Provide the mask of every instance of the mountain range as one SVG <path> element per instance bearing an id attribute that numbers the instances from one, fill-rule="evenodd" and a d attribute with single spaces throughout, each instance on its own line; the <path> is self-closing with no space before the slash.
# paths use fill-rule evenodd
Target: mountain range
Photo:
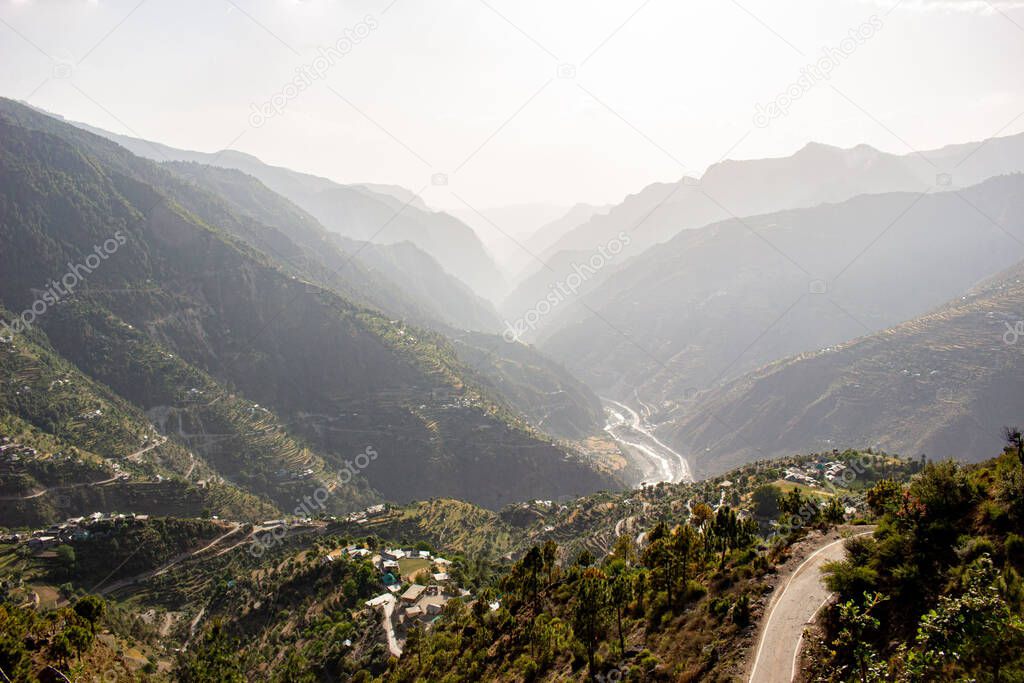
<path id="1" fill-rule="evenodd" d="M 168 437 L 190 450 L 224 482 L 289 510 L 301 491 L 331 490 L 331 509 L 352 509 L 371 499 L 409 500 L 432 495 L 451 495 L 495 507 L 537 492 L 556 497 L 614 485 L 615 479 L 571 447 L 558 444 L 530 425 L 487 387 L 495 383 L 463 363 L 442 334 L 394 318 L 345 296 L 345 282 L 333 280 L 340 256 L 323 247 L 331 242 L 306 218 L 270 218 L 290 211 L 288 204 L 271 203 L 258 185 L 232 177 L 209 183 L 210 172 L 146 160 L 109 141 L 8 100 L 0 101 L 0 184 L 3 194 L 0 218 L 0 300 L 12 312 L 31 310 L 52 282 L 82 263 L 74 290 L 50 303 L 32 326 L 59 355 L 163 426 Z M 335 475 L 349 458 L 368 449 L 378 454 L 373 463 L 348 478 Z M 89 253 L 106 253 L 93 268 Z M 317 278 L 320 265 L 330 270 Z"/>
<path id="2" fill-rule="evenodd" d="M 342 185 L 325 178 L 267 164 L 253 156 L 232 150 L 206 153 L 178 149 L 154 142 L 117 134 L 82 124 L 73 124 L 110 139 L 139 156 L 160 162 L 185 161 L 238 170 L 259 180 L 274 192 L 289 200 L 313 216 L 330 231 L 351 239 L 387 245 L 410 241 L 435 259 L 446 272 L 460 279 L 479 295 L 493 301 L 505 291 L 504 278 L 475 232 L 456 218 L 446 213 L 433 211 L 412 191 L 396 186 L 373 184 Z"/>
<path id="3" fill-rule="evenodd" d="M 724 221 L 847 200 L 860 195 L 899 192 L 917 193 L 965 188 L 1002 174 L 1024 171 L 1024 134 L 901 155 L 885 153 L 863 144 L 847 150 L 812 142 L 789 157 L 748 160 L 726 160 L 713 165 L 699 178 L 686 177 L 672 183 L 655 183 L 567 233 L 540 255 L 542 263 L 505 298 L 500 308 L 504 317 L 516 319 L 572 273 L 574 266 L 585 262 L 624 231 L 631 241 L 621 254 L 584 281 L 578 292 L 591 292 L 629 259 L 688 230 Z M 527 339 L 540 339 L 542 332 L 557 327 L 565 308 L 544 319 Z"/>
<path id="4" fill-rule="evenodd" d="M 694 392 L 792 354 L 820 349 L 880 330 L 922 314 L 1024 257 L 1024 174 L 998 177 L 967 189 L 932 193 L 892 193 L 860 196 L 845 202 L 721 222 L 704 228 L 684 231 L 668 242 L 629 261 L 594 290 L 556 310 L 558 329 L 546 329 L 539 348 L 563 362 L 596 390 L 624 396 L 636 391 L 648 402 L 682 403 Z"/>
<path id="5" fill-rule="evenodd" d="M 134 414 L 133 432 L 166 442 L 129 468 L 131 475 L 200 481 L 284 510 L 304 490 L 327 486 L 339 511 L 383 499 L 409 501 L 443 494 L 496 508 L 525 496 L 559 497 L 629 482 L 629 457 L 611 456 L 599 395 L 631 403 L 660 438 L 687 457 L 700 476 L 756 459 L 854 442 L 903 449 L 983 452 L 994 431 L 984 423 L 985 442 L 951 438 L 1000 392 L 995 376 L 973 368 L 1010 366 L 985 339 L 971 339 L 963 315 L 935 314 L 982 296 L 973 288 L 1024 258 L 1024 175 L 1009 173 L 1024 162 L 1021 135 L 900 157 L 861 146 L 847 151 L 812 143 L 788 159 L 722 162 L 699 179 L 676 183 L 669 202 L 655 199 L 668 185 L 650 187 L 615 207 L 577 206 L 523 240 L 565 269 L 589 254 L 564 249 L 644 211 L 665 235 L 677 228 L 654 215 L 673 211 L 683 227 L 652 248 L 645 233 L 618 231 L 624 247 L 580 283 L 579 294 L 553 306 L 528 346 L 497 334 L 505 323 L 465 272 L 455 274 L 416 239 L 385 243 L 365 232 L 367 215 L 404 215 L 467 245 L 457 219 L 431 212 L 415 194 L 398 186 L 341 184 L 265 164 L 235 151 L 208 156 L 87 129 L 3 100 L 5 189 L 1 303 L 11 312 L 28 310 L 49 291 L 38 273 L 60 274 L 116 235 L 116 245 L 67 297 L 56 297 L 33 330 L 37 345 L 110 393 L 119 425 Z M 937 387 L 959 410 L 918 392 L 914 400 L 874 388 L 870 398 L 849 398 L 857 368 L 897 367 L 879 340 L 900 340 L 889 352 L 902 359 L 937 355 L 909 330 L 925 326 L 934 339 L 965 338 L 930 378 L 956 376 L 961 384 Z M 105 472 L 120 458 L 10 405 L 6 418 L 81 451 L 80 461 Z M 331 476 L 347 456 L 372 447 L 389 465 L 367 468 L 340 486 Z M 732 216 L 700 227 L 688 223 L 710 217 L 709 187 L 747 211 L 784 204 L 786 209 Z M 983 315 L 1012 327 L 1012 315 L 990 302 Z M 530 288 L 547 286 L 538 272 L 503 306 Z M 20 490 L 47 486 L 29 472 Z M 342 196 L 348 213 L 325 208 Z M 871 404 L 872 418 L 847 410 Z M 1005 273 L 997 291 L 1013 293 Z"/>

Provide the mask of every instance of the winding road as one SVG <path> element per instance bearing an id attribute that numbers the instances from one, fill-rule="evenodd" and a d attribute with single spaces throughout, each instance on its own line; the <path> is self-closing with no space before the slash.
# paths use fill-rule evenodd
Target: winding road
<path id="1" fill-rule="evenodd" d="M 141 462 L 141 456 L 148 452 L 165 444 L 168 440 L 168 436 L 160 436 L 152 443 L 126 456 L 126 459 L 133 462 Z"/>
<path id="2" fill-rule="evenodd" d="M 673 483 L 694 481 L 688 461 L 680 454 L 659 440 L 652 432 L 638 413 L 627 405 L 609 398 L 602 398 L 608 419 L 605 431 L 620 444 L 639 452 L 653 467 L 653 476 L 647 479 L 645 483 L 669 482 Z"/>
<path id="3" fill-rule="evenodd" d="M 764 618 L 748 681 L 752 683 L 789 683 L 796 678 L 799 654 L 805 627 L 833 596 L 821 581 L 821 569 L 826 563 L 843 559 L 845 552 L 844 544 L 847 539 L 842 538 L 829 542 L 813 551 L 776 589 L 770 601 Z M 857 533 L 850 537 L 872 534 L 874 530 Z"/>
<path id="4" fill-rule="evenodd" d="M 178 554 L 159 567 L 140 574 L 122 579 L 103 586 L 105 580 L 96 585 L 91 591 L 102 595 L 107 594 L 149 578 L 161 575 L 183 561 L 205 552 L 219 544 L 242 528 L 242 524 L 237 522 L 228 523 L 229 530 L 198 549 L 188 551 Z M 130 559 L 134 552 L 125 559 Z"/>
<path id="5" fill-rule="evenodd" d="M 111 483 L 117 480 L 122 475 L 114 475 L 116 476 L 101 481 L 87 482 L 46 488 L 30 494 L 11 496 L 0 496 L 0 501 L 15 501 L 35 499 L 52 492 L 66 491 L 84 487 L 100 486 Z"/>

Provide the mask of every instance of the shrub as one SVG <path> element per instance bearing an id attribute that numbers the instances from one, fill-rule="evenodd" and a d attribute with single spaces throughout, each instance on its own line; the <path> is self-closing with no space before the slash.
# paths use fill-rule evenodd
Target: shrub
<path id="1" fill-rule="evenodd" d="M 708 592 L 706 587 L 698 582 L 693 580 L 688 580 L 684 594 L 684 602 L 690 602 L 698 600 L 705 596 Z"/>
<path id="2" fill-rule="evenodd" d="M 826 575 L 826 584 L 830 591 L 836 592 L 845 598 L 861 595 L 872 590 L 875 586 L 878 580 L 877 572 L 867 567 L 853 565 L 846 561 L 827 563 L 822 570 Z"/>
<path id="3" fill-rule="evenodd" d="M 712 599 L 708 607 L 708 612 L 716 617 L 716 618 L 721 619 L 729 612 L 731 605 L 731 601 L 726 597 L 720 596 Z"/>
<path id="4" fill-rule="evenodd" d="M 738 626 L 742 628 L 750 624 L 750 602 L 748 593 L 743 593 L 737 600 L 732 609 L 732 621 Z"/>
<path id="5" fill-rule="evenodd" d="M 524 681 L 534 681 L 539 671 L 537 663 L 527 654 L 523 654 L 515 662 L 515 668 L 522 676 Z"/>
<path id="6" fill-rule="evenodd" d="M 1006 538 L 1004 545 L 1005 554 L 1007 559 L 1015 565 L 1019 566 L 1024 564 L 1024 537 L 1010 532 Z"/>

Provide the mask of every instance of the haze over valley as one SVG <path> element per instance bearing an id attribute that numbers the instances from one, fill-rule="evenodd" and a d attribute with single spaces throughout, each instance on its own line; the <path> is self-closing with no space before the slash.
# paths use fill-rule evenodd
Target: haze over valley
<path id="1" fill-rule="evenodd" d="M 1018 2 L 844 0 L 836 3 L 439 3 L 254 0 L 199 3 L 19 0 L 0 5 L 0 133 L 0 681 L 241 681 L 402 683 L 416 681 L 1013 681 L 1024 675 L 1024 94 L 1020 86 L 1024 9 Z"/>

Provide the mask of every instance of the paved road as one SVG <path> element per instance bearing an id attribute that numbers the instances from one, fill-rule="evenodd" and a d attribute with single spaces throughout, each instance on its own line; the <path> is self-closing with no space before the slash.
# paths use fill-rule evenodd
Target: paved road
<path id="1" fill-rule="evenodd" d="M 366 602 L 366 605 L 370 607 L 381 607 L 382 626 L 385 631 L 390 654 L 395 657 L 401 657 L 402 653 L 402 648 L 395 633 L 393 623 L 393 613 L 397 603 L 395 596 L 390 594 L 384 594 Z"/>
<path id="2" fill-rule="evenodd" d="M 797 658 L 805 627 L 832 596 L 822 582 L 820 570 L 825 563 L 843 559 L 845 554 L 844 543 L 846 539 L 840 539 L 826 544 L 813 552 L 778 586 L 770 602 L 759 639 L 749 680 L 750 683 L 789 683 L 795 678 L 797 667 Z M 859 536 L 870 534 L 872 530 L 853 534 Z"/>

